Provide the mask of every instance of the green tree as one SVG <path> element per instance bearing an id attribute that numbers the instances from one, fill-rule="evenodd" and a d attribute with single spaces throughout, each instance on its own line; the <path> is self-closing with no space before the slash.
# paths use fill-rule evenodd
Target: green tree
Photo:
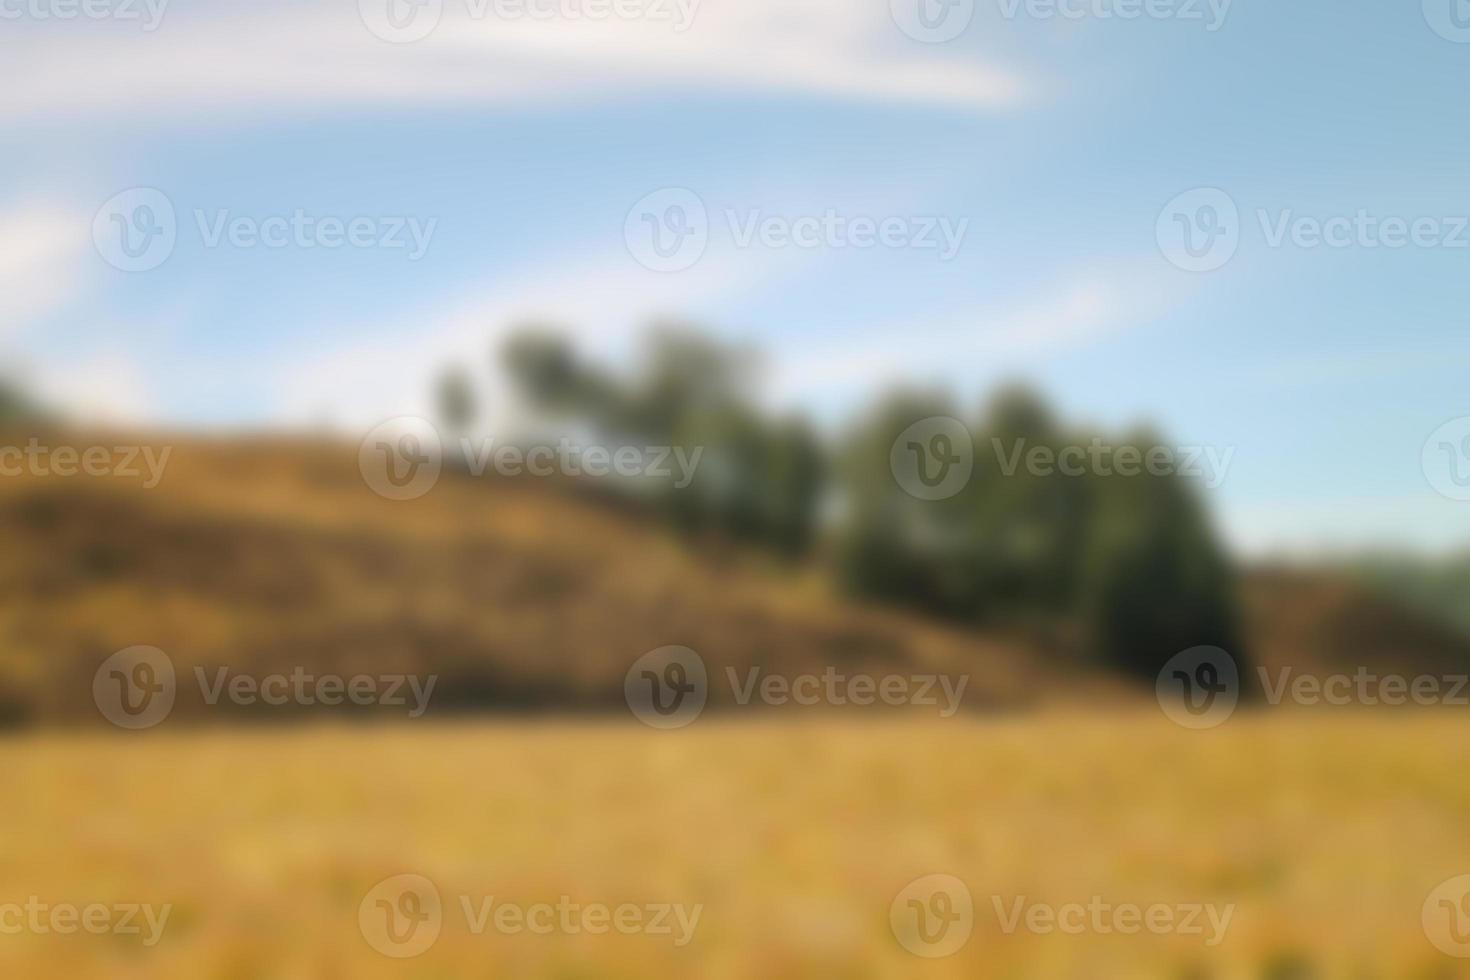
<path id="1" fill-rule="evenodd" d="M 451 433 L 465 433 L 474 422 L 477 410 L 473 386 L 467 372 L 459 368 L 452 368 L 441 374 L 436 391 L 440 420 Z"/>
<path id="2" fill-rule="evenodd" d="M 941 500 L 921 500 L 903 491 L 891 470 L 890 453 L 897 438 L 912 423 L 934 416 L 959 417 L 943 393 L 898 393 L 883 401 L 848 440 L 839 472 L 842 519 L 839 554 L 841 579 L 855 592 L 924 607 L 973 623 L 1028 625 L 1082 637 L 1086 652 L 1101 662 L 1141 676 L 1151 676 L 1171 655 L 1194 645 L 1219 645 L 1242 660 L 1231 571 L 1190 483 L 1174 475 L 1105 476 L 1097 461 L 1115 458 L 1118 449 L 1099 434 L 1061 427 L 1038 396 L 1022 387 L 1003 388 L 980 419 L 969 424 L 975 450 L 972 477 L 958 492 Z M 1139 458 L 1160 439 L 1146 431 L 1128 441 Z"/>
<path id="3" fill-rule="evenodd" d="M 761 363 L 751 350 L 721 343 L 686 327 L 662 326 L 649 334 L 644 351 L 643 369 L 625 381 L 582 361 L 567 341 L 541 328 L 517 332 L 505 348 L 505 362 L 514 380 L 537 408 L 587 427 L 612 444 L 680 447 L 687 454 L 702 451 L 693 479 L 688 486 L 642 484 L 635 489 L 640 496 L 653 502 L 673 523 L 691 533 L 715 532 L 762 543 L 786 555 L 799 554 L 811 545 L 823 480 L 822 447 L 799 419 L 771 419 L 757 409 L 751 398 Z"/>
<path id="4" fill-rule="evenodd" d="M 1144 474 L 1098 477 L 1098 510 L 1086 540 L 1082 610 L 1087 644 L 1103 661 L 1142 678 L 1153 678 L 1165 661 L 1178 652 L 1199 645 L 1217 645 L 1233 655 L 1244 670 L 1246 653 L 1242 646 L 1233 576 L 1227 559 L 1217 542 L 1193 487 L 1181 477 Z M 1160 443 L 1148 433 L 1123 443 L 1140 451 Z"/>

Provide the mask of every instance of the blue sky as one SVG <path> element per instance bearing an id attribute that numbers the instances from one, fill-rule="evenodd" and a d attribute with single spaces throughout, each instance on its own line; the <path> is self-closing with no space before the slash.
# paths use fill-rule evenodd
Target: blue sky
<path id="1" fill-rule="evenodd" d="M 433 32 L 409 44 L 380 39 L 383 0 L 232 5 L 171 0 L 151 31 L 116 0 L 94 0 L 106 16 L 57 19 L 68 0 L 0 0 L 0 350 L 43 394 L 81 414 L 188 427 L 367 427 L 393 414 L 426 411 L 429 378 L 450 360 L 488 364 L 491 342 L 519 319 L 550 319 L 617 359 L 652 315 L 678 316 L 765 347 L 775 370 L 766 397 L 835 424 L 893 381 L 946 382 L 972 405 L 1000 378 L 1030 378 L 1073 418 L 1115 426 L 1150 419 L 1175 443 L 1236 447 L 1227 480 L 1208 494 L 1227 536 L 1244 551 L 1392 543 L 1438 548 L 1470 544 L 1470 504 L 1436 493 L 1420 461 L 1426 438 L 1446 421 L 1469 415 L 1470 247 L 1272 247 L 1260 218 L 1433 217 L 1446 235 L 1470 208 L 1470 40 L 1463 0 L 1386 4 L 1233 0 L 1218 25 L 1205 2 L 1153 0 L 1167 16 L 1120 19 L 1117 0 L 1071 0 L 1071 17 L 981 0 L 958 37 L 934 44 L 900 29 L 914 0 L 627 0 L 638 16 L 597 21 L 563 10 L 539 21 L 447 0 Z M 300 210 L 316 218 L 434 221 L 424 256 L 384 247 L 206 246 L 195 212 L 256 221 Z M 945 261 L 932 248 L 739 245 L 727 213 L 785 220 L 809 216 L 966 222 L 959 252 Z M 177 242 L 159 267 L 137 273 L 116 269 L 93 241 L 93 218 L 113 195 L 138 187 L 161 190 L 177 213 Z M 688 269 L 649 271 L 624 235 L 634 203 L 666 187 L 692 190 L 708 213 L 708 248 Z M 1239 248 L 1220 268 L 1194 273 L 1171 264 L 1155 228 L 1167 204 L 1195 188 L 1219 188 L 1238 209 Z M 487 404 L 509 412 L 487 368 Z"/>

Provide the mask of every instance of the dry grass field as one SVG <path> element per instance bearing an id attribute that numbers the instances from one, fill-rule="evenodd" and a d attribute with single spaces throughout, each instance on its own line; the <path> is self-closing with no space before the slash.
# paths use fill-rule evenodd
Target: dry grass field
<path id="1" fill-rule="evenodd" d="M 155 732 L 138 735 L 17 735 L 0 742 L 0 902 L 172 903 L 161 941 L 147 949 L 137 936 L 0 935 L 0 976 L 42 980 L 325 980 L 631 977 L 992 978 L 1426 978 L 1470 975 L 1426 941 L 1419 909 L 1436 883 L 1470 868 L 1470 722 L 1450 711 L 1245 713 L 1212 732 L 1188 732 L 1143 709 L 1104 714 L 1046 713 L 1012 720 L 739 722 L 708 718 L 675 733 L 609 720 Z M 1209 949 L 1200 936 L 1004 933 L 993 904 L 1087 902 L 1094 894 L 1109 903 L 1235 903 L 1225 940 Z M 458 898 L 516 903 L 702 904 L 694 939 L 680 949 L 667 935 L 472 933 Z M 910 880 L 939 871 L 963 879 L 975 900 L 974 935 L 953 957 L 924 960 L 903 950 L 888 925 L 889 903 Z M 430 878 L 444 900 L 443 933 L 421 957 L 395 960 L 374 951 L 359 928 L 358 905 L 379 880 L 405 872 Z"/>

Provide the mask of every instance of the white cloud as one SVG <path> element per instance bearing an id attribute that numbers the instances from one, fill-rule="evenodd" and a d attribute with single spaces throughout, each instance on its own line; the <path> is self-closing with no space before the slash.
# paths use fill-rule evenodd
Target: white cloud
<path id="1" fill-rule="evenodd" d="M 74 422 L 131 425 L 153 422 L 158 420 L 157 405 L 147 372 L 136 358 L 126 353 L 112 351 L 92 354 L 75 359 L 52 359 L 37 368 L 33 380 L 40 403 L 57 409 Z"/>
<path id="2" fill-rule="evenodd" d="M 0 117 L 87 113 L 139 115 L 193 108 L 214 117 L 234 111 L 272 111 L 448 104 L 532 104 L 544 101 L 721 90 L 803 92 L 853 98 L 992 108 L 1011 106 L 1032 95 L 1033 84 L 1005 66 L 981 63 L 975 55 L 912 41 L 897 32 L 884 3 L 814 0 L 795 5 L 777 0 L 705 0 L 687 30 L 648 20 L 506 19 L 469 16 L 468 0 L 445 0 L 443 20 L 430 36 L 411 44 L 390 44 L 369 33 L 354 4 L 250 5 L 232 10 L 170 7 L 157 32 L 83 30 L 80 24 L 31 25 L 46 28 L 12 32 L 0 48 Z"/>
<path id="3" fill-rule="evenodd" d="M 77 288 L 81 264 L 90 245 L 88 237 L 89 221 L 65 209 L 43 204 L 24 204 L 0 215 L 0 330 L 20 328 L 29 320 L 51 311 L 69 299 Z"/>
<path id="4" fill-rule="evenodd" d="M 1183 301 L 1195 287 L 1195 281 L 1162 269 L 1154 258 L 1108 263 L 1076 270 L 1045 289 L 1028 293 L 1043 297 L 1018 303 L 996 302 L 961 312 L 924 313 L 925 322 L 892 324 L 843 341 L 840 352 L 824 346 L 794 352 L 794 356 L 779 363 L 779 389 L 785 398 L 825 390 L 869 390 L 888 382 L 954 379 L 955 373 L 981 365 L 990 376 L 1011 372 L 1042 359 L 1085 349 L 1128 330 L 1140 328 Z"/>

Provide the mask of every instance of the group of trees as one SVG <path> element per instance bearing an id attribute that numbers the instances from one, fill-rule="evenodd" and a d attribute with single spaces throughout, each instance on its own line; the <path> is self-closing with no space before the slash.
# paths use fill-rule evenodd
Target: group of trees
<path id="1" fill-rule="evenodd" d="M 1046 624 L 1072 627 L 1087 652 L 1118 669 L 1150 678 L 1173 653 L 1204 644 L 1240 650 L 1230 566 L 1212 531 L 1195 488 L 1182 476 L 1139 469 L 1136 475 L 1120 475 L 1113 467 L 1060 469 L 1022 466 L 1021 458 L 1038 449 L 1054 460 L 1070 447 L 1088 447 L 1089 454 L 1115 460 L 1126 445 L 1137 460 L 1162 442 L 1144 430 L 1119 440 L 1061 426 L 1034 392 L 1010 387 L 995 397 L 985 412 L 965 421 L 973 469 L 961 488 L 943 499 L 924 500 L 906 491 L 892 475 L 892 448 L 908 427 L 925 418 L 965 418 L 945 394 L 891 395 L 860 425 L 841 453 L 846 516 L 837 529 L 839 568 L 849 588 L 862 594 L 898 599 L 949 616 L 987 624 Z"/>
<path id="2" fill-rule="evenodd" d="M 748 395 L 760 365 L 753 352 L 724 347 L 692 331 L 668 328 L 650 334 L 644 370 L 626 381 L 581 360 L 565 341 L 550 332 L 532 330 L 516 335 L 505 348 L 505 363 L 513 379 L 536 408 L 589 430 L 608 447 L 703 447 L 692 483 L 681 488 L 666 480 L 645 479 L 629 489 L 648 499 L 677 526 L 692 533 L 715 532 L 758 543 L 789 557 L 799 555 L 811 548 L 823 478 L 821 447 L 811 429 L 798 417 L 767 419 L 751 402 Z"/>
<path id="3" fill-rule="evenodd" d="M 0 424 L 7 424 L 34 419 L 38 413 L 35 405 L 24 393 L 18 385 L 4 378 L 0 378 Z"/>
<path id="4" fill-rule="evenodd" d="M 889 396 L 833 445 L 824 445 L 802 419 L 770 417 L 749 396 L 757 379 L 759 358 L 685 329 L 652 333 L 642 371 L 625 379 L 587 362 L 563 339 L 546 329 L 516 334 L 503 353 L 509 374 L 534 407 L 609 445 L 704 447 L 703 458 L 688 487 L 647 479 L 629 488 L 684 531 L 723 534 L 796 558 L 820 550 L 848 591 L 980 625 L 1044 623 L 1083 637 L 1082 649 L 1118 669 L 1149 677 L 1175 652 L 1203 643 L 1239 650 L 1231 571 L 1192 484 L 1178 475 L 1040 472 L 1006 462 L 998 447 L 1046 447 L 1055 452 L 1078 445 L 1134 446 L 1140 454 L 1159 442 L 1143 430 L 1117 442 L 1062 426 L 1034 393 L 1016 387 L 1002 391 L 984 412 L 966 421 L 974 470 L 956 493 L 932 501 L 907 492 L 893 472 L 891 453 L 900 434 L 920 419 L 965 417 L 945 393 L 900 393 Z M 450 375 L 441 387 L 441 410 L 449 424 L 461 423 L 470 399 L 464 378 Z"/>

